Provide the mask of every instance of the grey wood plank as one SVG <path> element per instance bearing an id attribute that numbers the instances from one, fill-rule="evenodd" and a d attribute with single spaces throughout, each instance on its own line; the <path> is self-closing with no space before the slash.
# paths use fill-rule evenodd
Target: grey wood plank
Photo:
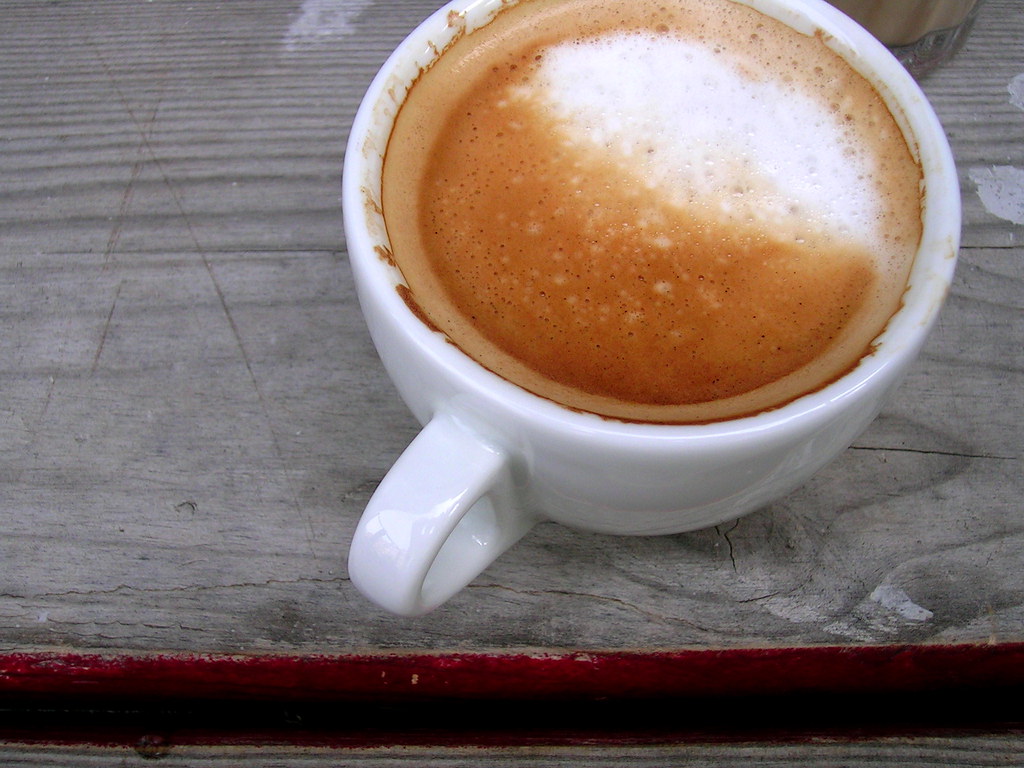
<path id="1" fill-rule="evenodd" d="M 966 49 L 925 83 L 958 156 L 965 211 L 964 246 L 955 286 L 935 334 L 896 399 L 851 450 L 798 492 L 734 524 L 689 534 L 648 539 L 614 538 L 543 525 L 442 610 L 418 620 L 397 619 L 372 608 L 350 586 L 343 562 L 355 522 L 377 482 L 418 429 L 385 378 L 361 321 L 345 256 L 338 197 L 344 140 L 361 93 L 388 52 L 435 4 L 425 0 L 282 3 L 265 0 L 194 4 L 70 0 L 63 3 L 5 2 L 0 31 L 0 393 L 0 652 L 39 649 L 231 652 L 351 652 L 386 649 L 639 648 L 906 642 L 1018 641 L 1024 639 L 1022 419 L 1022 225 L 992 212 L 979 193 L 988 168 L 1024 168 L 1024 114 L 1008 88 L 1020 71 L 1024 19 L 1015 0 L 990 0 Z"/>
<path id="2" fill-rule="evenodd" d="M 430 765 L 438 768 L 466 766 L 589 766 L 593 768 L 628 765 L 640 768 L 662 766 L 851 766 L 957 765 L 962 767 L 1019 765 L 1024 759 L 1021 738 L 1007 735 L 968 735 L 955 737 L 909 737 L 847 741 L 824 739 L 811 743 L 746 743 L 724 744 L 700 743 L 635 746 L 433 747 L 382 747 L 374 749 L 341 749 L 326 747 L 229 746 L 225 747 L 170 746 L 158 755 L 161 766 L 287 766 L 315 768 L 340 765 L 375 768 Z M 45 766 L 72 768 L 117 765 L 130 766 L 151 764 L 154 754 L 146 757 L 131 748 L 95 747 L 91 748 L 30 745 L 0 744 L 0 760 L 10 768 L 35 768 Z"/>

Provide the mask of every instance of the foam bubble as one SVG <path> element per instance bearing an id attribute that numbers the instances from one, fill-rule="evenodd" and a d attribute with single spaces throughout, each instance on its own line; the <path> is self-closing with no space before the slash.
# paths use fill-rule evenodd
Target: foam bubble
<path id="1" fill-rule="evenodd" d="M 858 145 L 833 109 L 793 87 L 742 72 L 734 61 L 697 42 L 640 32 L 621 32 L 589 40 L 557 45 L 547 50 L 530 87 L 517 88 L 513 98 L 539 99 L 560 124 L 566 140 L 578 147 L 594 147 L 613 154 L 627 172 L 677 205 L 699 205 L 730 220 L 770 226 L 779 234 L 803 240 L 819 229 L 877 245 L 880 210 L 868 158 L 852 149 Z"/>

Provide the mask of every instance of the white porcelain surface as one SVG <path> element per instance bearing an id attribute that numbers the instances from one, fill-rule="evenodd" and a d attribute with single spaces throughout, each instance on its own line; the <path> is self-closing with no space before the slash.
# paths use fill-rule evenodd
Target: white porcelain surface
<path id="1" fill-rule="evenodd" d="M 707 527 L 746 514 L 794 489 L 841 452 L 871 422 L 915 358 L 942 305 L 953 274 L 960 231 L 960 194 L 952 158 L 941 126 L 915 82 L 876 40 L 821 0 L 752 0 L 748 3 L 806 32 L 826 28 L 831 44 L 879 87 L 914 144 L 925 172 L 926 200 L 924 237 L 903 306 L 878 339 L 876 352 L 836 383 L 778 409 L 752 417 L 711 424 L 682 426 L 627 424 L 569 410 L 525 392 L 483 369 L 417 319 L 394 289 L 402 277 L 381 254 L 389 249 L 379 206 L 381 158 L 397 106 L 415 75 L 467 20 L 470 27 L 486 22 L 502 0 L 457 0 L 428 19 L 395 52 L 372 83 L 354 123 L 346 155 L 343 190 L 347 244 L 362 310 L 382 361 L 406 403 L 425 428 L 384 479 L 363 515 L 350 548 L 349 575 L 366 597 L 396 614 L 415 615 L 431 610 L 460 590 L 540 520 L 547 519 L 582 529 L 621 534 L 664 534 Z"/>

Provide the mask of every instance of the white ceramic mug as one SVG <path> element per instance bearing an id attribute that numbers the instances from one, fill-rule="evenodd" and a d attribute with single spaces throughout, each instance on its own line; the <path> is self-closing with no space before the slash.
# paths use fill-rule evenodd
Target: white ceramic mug
<path id="1" fill-rule="evenodd" d="M 715 525 L 750 512 L 795 489 L 846 448 L 874 418 L 919 351 L 947 294 L 955 264 L 960 232 L 960 194 L 953 158 L 940 123 L 914 80 L 872 35 L 820 0 L 741 0 L 805 33 L 825 30 L 827 43 L 860 70 L 886 98 L 924 169 L 924 233 L 902 305 L 877 340 L 875 351 L 841 379 L 777 409 L 748 417 L 695 426 L 623 423 L 564 408 L 521 389 L 478 365 L 412 313 L 395 288 L 404 280 L 392 262 L 380 204 L 382 159 L 396 112 L 411 83 L 453 37 L 484 25 L 509 0 L 456 0 L 432 15 L 398 47 L 370 86 L 353 124 L 345 159 L 343 201 L 347 244 L 362 310 L 384 366 L 423 429 L 385 477 L 366 508 L 352 542 L 348 566 L 352 583 L 372 601 L 397 614 L 418 615 L 433 609 L 457 593 L 541 519 L 591 531 L 639 535 L 676 533 Z"/>

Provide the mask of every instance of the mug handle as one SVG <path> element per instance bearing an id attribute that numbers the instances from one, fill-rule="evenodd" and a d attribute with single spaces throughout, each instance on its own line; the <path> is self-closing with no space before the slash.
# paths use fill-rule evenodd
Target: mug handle
<path id="1" fill-rule="evenodd" d="M 436 414 L 396 461 L 373 494 L 357 527 L 349 552 L 348 569 L 352 583 L 370 600 L 393 613 L 413 617 L 431 611 L 462 589 L 538 522 L 538 517 L 514 504 L 508 452 L 487 442 L 448 413 Z"/>

